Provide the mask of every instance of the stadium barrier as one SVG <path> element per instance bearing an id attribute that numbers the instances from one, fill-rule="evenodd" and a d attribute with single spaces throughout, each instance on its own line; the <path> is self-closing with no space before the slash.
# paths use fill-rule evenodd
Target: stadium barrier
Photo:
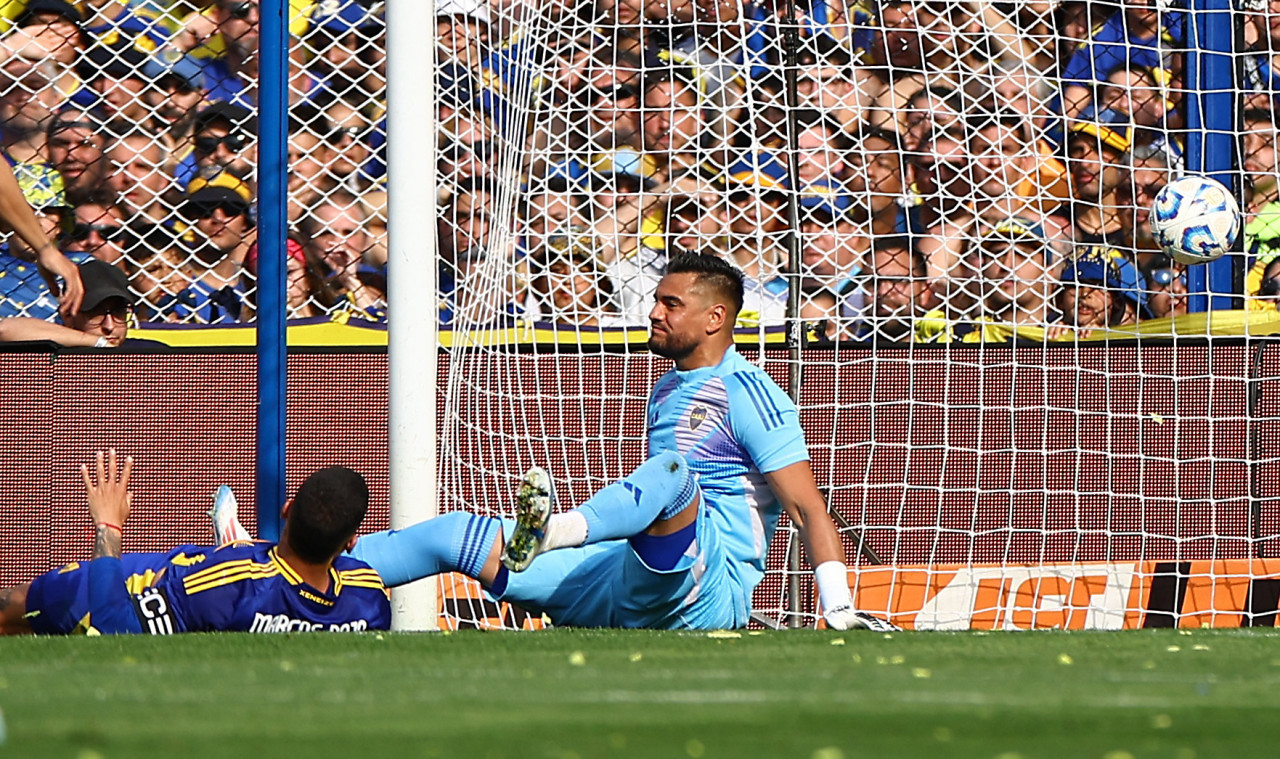
<path id="1" fill-rule="evenodd" d="M 792 365 L 785 350 L 747 351 L 785 386 L 790 366 L 803 366 L 800 407 L 817 477 L 844 528 L 859 593 L 873 608 L 914 619 L 959 591 L 1001 599 L 999 616 L 974 600 L 968 617 L 931 612 L 930 625 L 1014 626 L 1050 624 L 1139 627 L 1152 610 L 1225 624 L 1211 609 L 1274 619 L 1276 593 L 1272 590 L 1274 560 L 1280 550 L 1280 345 L 1266 340 L 1200 339 L 1087 346 L 964 346 L 812 349 Z M 96 449 L 113 446 L 136 457 L 134 514 L 125 535 L 126 551 L 153 550 L 210 539 L 207 509 L 216 486 L 226 483 L 238 494 L 246 527 L 254 530 L 254 355 L 248 350 L 223 347 L 152 355 L 75 351 L 11 353 L 0 364 L 0 382 L 12 390 L 1 400 L 8 465 L 0 470 L 0 520 L 8 533 L 0 584 L 14 583 L 87 555 L 89 527 L 77 468 Z M 643 460 L 644 395 L 667 365 L 649 354 L 606 348 L 591 352 L 563 349 L 440 354 L 441 388 L 452 370 L 493 391 L 473 404 L 467 425 L 442 430 L 458 456 L 442 463 L 442 506 L 500 513 L 510 501 L 514 472 L 537 460 L 562 479 L 562 502 L 577 502 Z M 384 348 L 296 349 L 289 355 L 289 488 L 316 466 L 343 463 L 367 474 L 373 493 L 367 530 L 387 528 L 387 366 Z M 764 622 L 812 621 L 816 608 L 810 595 L 788 590 L 793 554 L 787 531 L 780 531 L 755 602 Z M 535 626 L 539 621 L 482 602 L 471 586 L 447 592 L 446 625 Z M 1045 582 L 1091 599 L 1095 564 L 1103 576 L 1133 575 L 1102 607 L 1056 601 L 1025 607 L 1021 598 L 1060 598 Z M 1179 606 L 1149 601 L 1173 562 Z M 545 395 L 541 384 L 551 378 L 583 388 L 579 395 Z M 522 426 L 540 424 L 537 445 L 512 444 L 528 437 Z M 985 564 L 1009 568 L 993 576 Z"/>

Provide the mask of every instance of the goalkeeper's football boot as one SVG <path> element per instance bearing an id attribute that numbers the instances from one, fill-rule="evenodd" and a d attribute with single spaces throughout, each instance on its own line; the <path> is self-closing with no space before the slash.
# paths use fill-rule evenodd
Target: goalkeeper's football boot
<path id="1" fill-rule="evenodd" d="M 236 541 L 253 539 L 238 521 L 238 504 L 233 492 L 228 486 L 223 485 L 219 487 L 214 496 L 214 506 L 207 512 L 213 522 L 215 540 L 219 546 Z"/>
<path id="2" fill-rule="evenodd" d="M 509 571 L 523 572 L 542 549 L 545 542 L 547 525 L 555 502 L 554 491 L 550 476 L 544 469 L 534 466 L 524 475 L 516 495 L 516 527 L 507 540 L 500 558 Z"/>

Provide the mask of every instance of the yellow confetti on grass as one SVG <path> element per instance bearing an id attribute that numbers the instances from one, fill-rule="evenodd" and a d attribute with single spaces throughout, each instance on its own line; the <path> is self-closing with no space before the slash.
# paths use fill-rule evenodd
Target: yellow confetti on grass
<path id="1" fill-rule="evenodd" d="M 575 651 L 570 654 L 568 661 L 571 666 L 582 666 L 586 664 L 586 659 L 585 654 L 581 651 Z"/>
<path id="2" fill-rule="evenodd" d="M 816 749 L 811 756 L 811 759 L 844 759 L 843 751 L 839 747 L 831 746 Z"/>
<path id="3" fill-rule="evenodd" d="M 705 755 L 706 747 L 702 742 L 696 739 L 691 739 L 686 744 L 686 753 L 694 759 L 698 759 Z"/>
<path id="4" fill-rule="evenodd" d="M 283 660 L 279 662 L 279 669 L 284 672 L 291 672 L 296 669 L 296 665 L 292 661 L 288 660 Z"/>
<path id="5" fill-rule="evenodd" d="M 1151 719 L 1151 724 L 1154 729 L 1169 729 L 1172 725 L 1172 720 L 1170 716 L 1166 714 L 1155 714 Z"/>
<path id="6" fill-rule="evenodd" d="M 912 676 L 918 679 L 927 679 L 931 678 L 932 674 L 930 669 L 921 667 L 912 668 Z"/>
<path id="7" fill-rule="evenodd" d="M 1175 653 L 1181 650 L 1180 646 L 1172 645 L 1166 648 L 1166 651 Z"/>
<path id="8" fill-rule="evenodd" d="M 1057 658 L 1058 663 L 1062 665 L 1072 665 L 1074 662 L 1073 658 L 1067 653 L 1060 653 Z"/>
<path id="9" fill-rule="evenodd" d="M 742 637 L 742 634 L 738 632 L 726 630 L 714 630 L 707 633 L 707 638 L 718 639 L 737 639 Z"/>
<path id="10" fill-rule="evenodd" d="M 643 654 L 640 652 L 634 652 L 630 655 L 629 660 L 634 663 L 639 662 L 643 659 Z"/>
<path id="11" fill-rule="evenodd" d="M 1123 750 L 1114 750 L 1108 752 L 1103 755 L 1103 759 L 1134 759 L 1134 755 L 1130 752 Z"/>
<path id="12" fill-rule="evenodd" d="M 1193 650 L 1200 651 L 1207 651 L 1211 650 L 1209 646 L 1201 644 L 1193 645 Z"/>
<path id="13" fill-rule="evenodd" d="M 843 646 L 847 644 L 844 638 L 836 638 L 831 641 L 829 645 L 836 646 Z"/>

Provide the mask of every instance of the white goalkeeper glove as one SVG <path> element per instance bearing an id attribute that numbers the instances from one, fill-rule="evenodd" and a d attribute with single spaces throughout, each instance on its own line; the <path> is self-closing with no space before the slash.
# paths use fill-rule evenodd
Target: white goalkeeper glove
<path id="1" fill-rule="evenodd" d="M 858 611 L 853 607 L 852 597 L 848 583 L 848 569 L 842 561 L 827 561 L 815 567 L 814 574 L 818 589 L 823 616 L 829 628 L 837 630 L 868 629 L 874 631 L 889 632 L 901 629 L 886 621 L 866 613 Z"/>

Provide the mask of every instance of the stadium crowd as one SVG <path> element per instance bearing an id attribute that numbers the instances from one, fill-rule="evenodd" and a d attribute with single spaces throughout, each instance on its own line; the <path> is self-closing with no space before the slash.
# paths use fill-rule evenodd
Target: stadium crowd
<path id="1" fill-rule="evenodd" d="M 789 24 L 784 0 L 437 0 L 437 134 L 408 137 L 437 140 L 440 183 L 437 216 L 441 324 L 484 326 L 531 320 L 576 329 L 646 324 L 654 288 L 674 250 L 716 251 L 747 273 L 748 291 L 739 326 L 783 325 L 792 288 L 815 339 L 1001 340 L 1018 327 L 1041 327 L 1052 338 L 1184 313 L 1187 308 L 1186 268 L 1163 255 L 1151 237 L 1147 212 L 1155 193 L 1184 167 L 1186 13 L 1155 0 L 1029 0 L 1025 2 L 796 0 L 796 24 Z M 251 321 L 255 308 L 257 0 L 220 0 L 203 8 L 151 0 L 6 0 L 5 63 L 0 74 L 0 146 L 49 233 L 75 262 L 94 257 L 122 269 L 136 295 L 135 320 L 212 324 Z M 288 297 L 290 318 L 387 319 L 385 25 L 383 3 L 370 0 L 291 1 Z M 1280 1 L 1240 15 L 1245 41 L 1241 178 L 1249 271 L 1243 291 L 1250 308 L 1275 308 L 1280 299 L 1280 184 L 1275 149 L 1274 57 L 1280 53 Z M 56 305 L 20 243 L 0 252 L 0 315 L 54 319 Z"/>

